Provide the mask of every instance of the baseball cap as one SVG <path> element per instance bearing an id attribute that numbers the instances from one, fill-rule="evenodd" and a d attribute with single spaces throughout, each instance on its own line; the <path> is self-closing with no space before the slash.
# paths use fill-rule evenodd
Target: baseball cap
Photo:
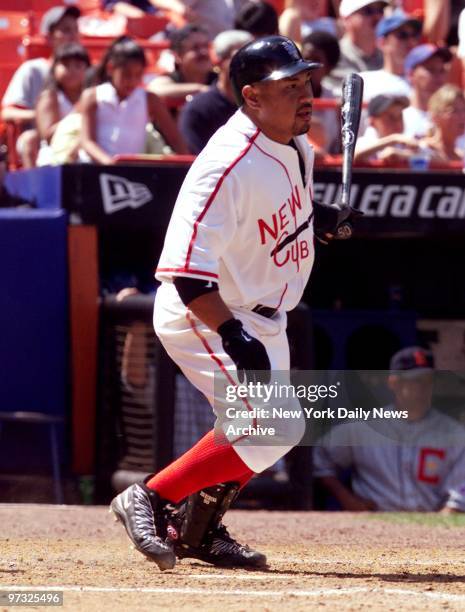
<path id="1" fill-rule="evenodd" d="M 400 105 L 404 108 L 407 108 L 409 105 L 409 101 L 407 97 L 403 96 L 396 95 L 390 94 L 379 94 L 371 99 L 368 105 L 368 115 L 371 117 L 376 117 L 380 115 L 395 103 Z"/>
<path id="2" fill-rule="evenodd" d="M 76 18 L 76 19 L 80 17 L 81 13 L 78 7 L 74 5 L 67 6 L 56 6 L 49 9 L 43 16 L 40 23 L 40 32 L 43 36 L 47 36 L 63 17 L 69 15 Z"/>
<path id="3" fill-rule="evenodd" d="M 378 24 L 376 28 L 376 34 L 378 38 L 384 37 L 396 30 L 404 25 L 410 25 L 418 32 L 420 32 L 422 26 L 420 21 L 407 15 L 402 11 L 396 11 L 391 15 L 382 19 Z"/>
<path id="4" fill-rule="evenodd" d="M 339 13 L 341 17 L 347 17 L 364 7 L 371 4 L 382 1 L 384 4 L 388 5 L 387 0 L 342 0 L 339 9 Z"/>
<path id="5" fill-rule="evenodd" d="M 416 66 L 425 62 L 432 57 L 437 56 L 441 57 L 446 63 L 452 60 L 452 54 L 447 47 L 439 47 L 435 45 L 427 43 L 428 44 L 422 44 L 415 47 L 410 51 L 405 60 L 404 67 L 407 73 L 412 71 Z"/>
<path id="6" fill-rule="evenodd" d="M 420 373 L 432 371 L 435 366 L 432 352 L 417 346 L 411 346 L 403 349 L 395 353 L 390 360 L 390 371 L 395 372 L 401 375 L 408 375 L 413 376 Z"/>

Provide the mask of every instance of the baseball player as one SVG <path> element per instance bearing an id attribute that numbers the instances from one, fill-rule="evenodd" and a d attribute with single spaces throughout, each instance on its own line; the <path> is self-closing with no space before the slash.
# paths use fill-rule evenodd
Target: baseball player
<path id="1" fill-rule="evenodd" d="M 259 442 L 251 436 L 230 433 L 223 399 L 213 380 L 219 372 L 227 382 L 269 380 L 273 371 L 289 372 L 289 349 L 286 334 L 286 313 L 299 303 L 314 262 L 314 237 L 330 240 L 342 223 L 353 219 L 354 212 L 312 202 L 313 151 L 305 138 L 311 124 L 312 102 L 311 72 L 321 65 L 304 61 L 296 45 L 284 36 L 271 36 L 251 42 L 240 49 L 231 61 L 230 75 L 239 110 L 217 131 L 192 165 L 181 188 L 166 235 L 165 244 L 155 276 L 162 282 L 155 299 L 154 328 L 164 347 L 190 381 L 209 399 L 221 425 L 221 440 L 217 430 L 208 432 L 194 447 L 158 473 L 126 489 L 112 501 L 111 509 L 124 525 L 136 548 L 163 569 L 174 567 L 176 557 L 194 557 L 218 566 L 265 567 L 266 556 L 233 540 L 220 520 L 249 478 L 269 467 L 301 440 L 305 424 L 302 417 L 276 421 L 273 440 L 265 434 Z M 246 396 L 241 400 L 244 408 L 251 408 Z"/>
<path id="2" fill-rule="evenodd" d="M 404 418 L 371 419 L 338 424 L 324 436 L 314 450 L 314 474 L 345 510 L 356 511 L 378 510 L 385 511 L 440 511 L 444 513 L 465 511 L 465 427 L 459 421 L 431 407 L 434 380 L 433 376 L 434 360 L 432 353 L 420 347 L 407 347 L 392 355 L 388 382 L 394 401 L 386 410 L 404 411 Z M 340 473 L 351 470 L 351 485 L 349 489 L 340 477 Z"/>

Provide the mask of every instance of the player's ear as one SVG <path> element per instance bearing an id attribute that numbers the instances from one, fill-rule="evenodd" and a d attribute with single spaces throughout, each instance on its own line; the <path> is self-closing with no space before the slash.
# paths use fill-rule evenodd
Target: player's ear
<path id="1" fill-rule="evenodd" d="M 259 109 L 260 105 L 258 93 L 256 89 L 253 85 L 245 85 L 242 90 L 242 95 L 246 104 L 253 109 Z"/>

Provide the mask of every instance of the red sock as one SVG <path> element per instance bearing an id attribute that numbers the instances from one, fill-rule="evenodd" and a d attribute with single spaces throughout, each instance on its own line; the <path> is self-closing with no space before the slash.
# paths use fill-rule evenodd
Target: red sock
<path id="1" fill-rule="evenodd" d="M 192 448 L 157 474 L 146 483 L 148 487 L 158 492 L 161 497 L 176 503 L 187 496 L 204 488 L 216 484 L 229 481 L 238 481 L 242 488 L 254 474 L 225 439 L 221 443 L 212 429 Z"/>

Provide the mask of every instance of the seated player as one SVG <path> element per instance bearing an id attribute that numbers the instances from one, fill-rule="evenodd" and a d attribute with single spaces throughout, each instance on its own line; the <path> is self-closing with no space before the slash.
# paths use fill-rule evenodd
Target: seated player
<path id="1" fill-rule="evenodd" d="M 192 154 L 198 154 L 204 147 L 212 135 L 236 112 L 237 108 L 229 77 L 229 70 L 230 62 L 235 52 L 242 46 L 252 40 L 252 36 L 247 32 L 236 30 L 230 30 L 217 35 L 213 43 L 214 52 L 217 59 L 216 68 L 218 72 L 218 80 L 206 92 L 200 93 L 184 106 L 179 117 L 179 128 Z"/>
<path id="2" fill-rule="evenodd" d="M 386 408 L 407 412 L 407 418 L 381 419 L 343 423 L 335 426 L 314 449 L 314 475 L 345 510 L 356 511 L 378 510 L 385 511 L 439 511 L 445 513 L 465 511 L 465 427 L 456 420 L 431 407 L 434 362 L 432 353 L 418 347 L 409 347 L 394 354 L 391 360 L 388 383 L 394 397 L 394 405 Z M 351 471 L 351 489 L 340 478 L 341 471 Z"/>

